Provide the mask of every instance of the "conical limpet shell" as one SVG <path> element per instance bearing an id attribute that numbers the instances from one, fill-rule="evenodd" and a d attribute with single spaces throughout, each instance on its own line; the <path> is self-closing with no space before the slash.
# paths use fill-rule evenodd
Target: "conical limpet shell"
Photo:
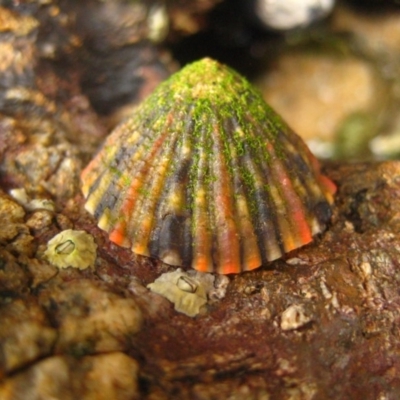
<path id="1" fill-rule="evenodd" d="M 163 83 L 138 108 L 132 117 L 115 129 L 106 142 L 102 150 L 82 173 L 83 193 L 87 199 L 85 208 L 97 218 L 99 227 L 107 231 L 111 240 L 119 245 L 129 247 L 136 253 L 159 258 L 168 264 L 190 266 L 198 270 L 227 274 L 254 269 L 312 241 L 312 236 L 322 231 L 330 217 L 335 186 L 328 178 L 320 174 L 318 163 L 304 143 L 263 100 L 260 94 L 241 76 L 227 67 L 209 59 L 204 59 L 186 67 Z"/>

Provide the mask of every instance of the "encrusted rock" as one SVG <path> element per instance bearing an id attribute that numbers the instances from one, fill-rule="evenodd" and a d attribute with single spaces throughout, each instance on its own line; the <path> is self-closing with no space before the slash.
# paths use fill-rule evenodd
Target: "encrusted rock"
<path id="1" fill-rule="evenodd" d="M 29 291 L 30 275 L 26 270 L 21 264 L 17 262 L 16 258 L 8 251 L 4 247 L 0 245 L 0 296 L 11 296 L 19 294 L 25 294 Z"/>
<path id="2" fill-rule="evenodd" d="M 307 313 L 303 306 L 301 305 L 294 304 L 285 309 L 281 315 L 281 329 L 285 331 L 288 330 L 292 330 L 300 328 L 308 323 L 312 320 L 311 316 L 307 315 Z"/>
<path id="3" fill-rule="evenodd" d="M 1 318 L 0 331 L 0 354 L 2 355 L 0 359 L 0 378 L 6 374 L 29 365 L 33 362 L 51 354 L 57 335 L 56 330 L 51 327 L 46 315 L 43 311 L 36 303 L 35 298 L 27 298 L 15 300 L 5 304 L 0 304 L 0 314 Z"/>
<path id="4" fill-rule="evenodd" d="M 133 298 L 126 298 L 112 291 L 108 290 L 106 286 L 89 279 L 80 279 L 58 284 L 49 285 L 40 295 L 40 303 L 44 305 L 48 311 L 53 313 L 53 318 L 57 321 L 58 331 L 56 346 L 56 351 L 60 351 L 79 355 L 122 350 L 126 349 L 131 340 L 132 336 L 140 330 L 142 323 L 142 314 Z"/>
<path id="5" fill-rule="evenodd" d="M 4 400 L 31 399 L 34 392 L 35 397 L 44 399 L 53 398 L 68 400 L 73 400 L 79 398 L 87 400 L 107 400 L 111 399 L 126 400 L 138 400 L 140 396 L 138 390 L 138 365 L 136 361 L 122 353 L 110 353 L 102 355 L 85 357 L 78 359 L 70 357 L 54 356 L 41 361 L 18 373 L 8 380 L 0 384 L 0 398 Z"/>

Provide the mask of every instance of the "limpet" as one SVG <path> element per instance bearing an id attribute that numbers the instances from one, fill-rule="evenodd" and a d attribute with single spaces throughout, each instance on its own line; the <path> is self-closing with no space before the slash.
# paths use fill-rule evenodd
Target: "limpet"
<path id="1" fill-rule="evenodd" d="M 132 117 L 117 127 L 106 141 L 102 149 L 82 173 L 83 191 L 86 200 L 85 207 L 98 221 L 98 226 L 109 233 L 110 240 L 121 246 L 130 247 L 134 253 L 158 258 L 170 265 L 191 267 L 199 271 L 227 274 L 250 270 L 311 242 L 314 235 L 323 231 L 330 218 L 335 185 L 321 173 L 318 163 L 305 144 L 264 101 L 260 93 L 244 78 L 230 68 L 206 57 L 187 66 L 164 82 L 138 107 Z"/>

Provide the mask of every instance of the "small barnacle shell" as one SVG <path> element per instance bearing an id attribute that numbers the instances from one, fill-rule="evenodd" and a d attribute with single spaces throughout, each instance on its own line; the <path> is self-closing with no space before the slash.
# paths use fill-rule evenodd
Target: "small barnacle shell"
<path id="1" fill-rule="evenodd" d="M 174 304 L 175 310 L 188 316 L 193 317 L 199 314 L 208 302 L 209 296 L 214 289 L 214 283 L 215 277 L 211 274 L 197 272 L 187 273 L 178 268 L 177 270 L 163 274 L 152 283 L 147 286 L 151 291 L 160 294 Z"/>
<path id="2" fill-rule="evenodd" d="M 53 201 L 49 199 L 31 199 L 24 188 L 18 188 L 10 190 L 10 195 L 20 204 L 29 211 L 43 210 L 47 210 L 53 212 L 55 209 L 55 205 Z"/>
<path id="3" fill-rule="evenodd" d="M 305 144 L 264 101 L 261 95 L 248 81 L 226 66 L 207 58 L 189 65 L 160 85 L 136 110 L 135 114 L 112 133 L 101 151 L 82 173 L 83 192 L 86 199 L 85 208 L 97 218 L 99 227 L 108 232 L 110 240 L 121 246 L 129 247 L 137 254 L 156 257 L 168 264 L 178 266 L 190 266 L 198 271 L 228 274 L 251 270 L 311 242 L 314 235 L 323 231 L 330 217 L 335 185 L 321 173 L 318 163 Z"/>
<path id="4" fill-rule="evenodd" d="M 80 231 L 68 229 L 61 232 L 55 236 L 48 242 L 46 251 L 44 253 L 48 261 L 55 266 L 59 268 L 63 268 L 72 267 L 80 269 L 85 269 L 94 266 L 96 258 L 96 252 L 97 246 L 92 236 L 84 231 Z"/>
<path id="5" fill-rule="evenodd" d="M 298 329 L 309 323 L 312 319 L 312 317 L 306 313 L 303 305 L 293 304 L 288 307 L 288 308 L 284 310 L 281 316 L 281 329 L 285 331 Z"/>
<path id="6" fill-rule="evenodd" d="M 193 280 L 186 276 L 183 276 L 183 275 L 179 277 L 176 284 L 179 289 L 186 292 L 191 293 L 195 293 L 197 289 L 197 285 Z"/>

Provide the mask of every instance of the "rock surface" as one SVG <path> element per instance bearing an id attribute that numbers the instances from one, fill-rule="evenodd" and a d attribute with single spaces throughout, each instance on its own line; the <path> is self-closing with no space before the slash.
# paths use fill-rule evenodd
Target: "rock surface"
<path id="1" fill-rule="evenodd" d="M 171 267 L 136 255 L 111 243 L 83 208 L 78 179 L 82 165 L 92 156 L 105 133 L 96 114 L 80 88 L 80 71 L 63 78 L 52 62 L 80 45 L 68 27 L 69 16 L 52 1 L 13 2 L 16 7 L 0 8 L 2 39 L 0 53 L 8 55 L 0 65 L 0 167 L 0 398 L 8 400 L 52 399 L 246 399 L 335 399 L 394 400 L 400 398 L 400 161 L 325 165 L 325 172 L 338 186 L 333 218 L 328 229 L 311 244 L 257 270 L 229 277 L 229 283 L 193 318 L 177 312 L 168 300 L 146 288 Z M 44 255 L 47 244 L 56 234 L 66 229 L 83 230 L 92 235 L 97 245 L 97 257 L 93 268 L 82 270 L 67 268 L 60 270 L 48 263 Z M 28 203 L 9 196 L 9 189 L 23 187 L 30 193 Z M 54 26 L 53 35 L 46 36 L 40 26 Z M 27 56 L 23 64 L 15 52 L 18 48 Z M 54 198 L 54 207 L 45 208 L 49 198 Z M 206 8 L 215 2 L 203 2 Z"/>
<path id="2" fill-rule="evenodd" d="M 83 210 L 80 196 L 55 217 L 52 225 L 31 233 L 37 250 L 32 256 L 13 246 L 16 238 L 1 238 L 2 281 L 7 283 L 1 291 L 1 326 L 1 393 L 21 393 L 19 399 L 29 399 L 22 389 L 27 378 L 37 392 L 59 390 L 71 379 L 81 382 L 87 380 L 87 368 L 74 368 L 70 354 L 86 363 L 89 355 L 95 374 L 108 374 L 109 365 L 100 357 L 117 352 L 124 360 L 108 379 L 123 379 L 129 390 L 144 399 L 241 398 L 245 399 L 282 398 L 306 399 L 333 398 L 396 399 L 400 394 L 400 296 L 399 292 L 400 218 L 400 162 L 327 166 L 326 172 L 339 186 L 332 225 L 314 243 L 257 270 L 231 277 L 225 297 L 208 305 L 207 310 L 193 319 L 177 312 L 167 300 L 144 287 L 170 268 L 153 260 L 133 256 L 129 251 L 112 245 Z M 55 277 L 45 271 L 53 268 L 41 259 L 41 252 L 47 240 L 53 235 L 62 214 L 76 228 L 92 233 L 99 247 L 96 269 L 80 271 L 69 268 L 58 271 Z M 23 223 L 29 219 L 9 197 L 3 194 L 0 200 L 17 213 L 5 224 Z M 48 367 L 55 375 L 51 384 L 38 378 Z M 69 390 L 95 399 L 79 385 Z M 33 273 L 41 264 L 45 278 L 41 280 Z M 137 374 L 130 365 L 137 365 Z"/>

